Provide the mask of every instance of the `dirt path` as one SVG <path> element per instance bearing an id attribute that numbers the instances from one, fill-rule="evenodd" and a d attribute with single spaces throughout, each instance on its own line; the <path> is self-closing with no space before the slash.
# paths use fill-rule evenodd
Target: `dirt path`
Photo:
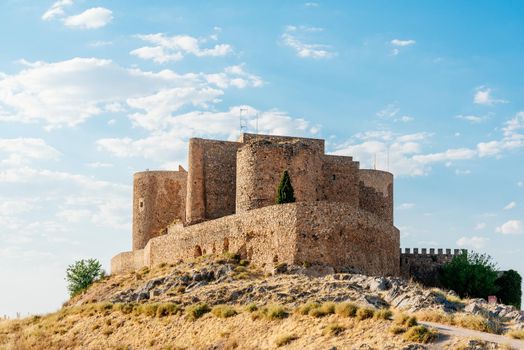
<path id="1" fill-rule="evenodd" d="M 524 340 L 519 340 L 513 339 L 506 336 L 493 334 L 461 328 L 452 326 L 429 322 L 420 321 L 419 323 L 436 329 L 442 334 L 447 336 L 454 337 L 469 338 L 481 340 L 496 343 L 502 345 L 508 345 L 516 349 L 524 349 Z"/>

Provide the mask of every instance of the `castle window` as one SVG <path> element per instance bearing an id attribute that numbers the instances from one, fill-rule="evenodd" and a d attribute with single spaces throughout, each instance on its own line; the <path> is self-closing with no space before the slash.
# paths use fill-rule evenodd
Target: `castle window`
<path id="1" fill-rule="evenodd" d="M 144 198 L 140 198 L 139 201 L 139 209 L 142 210 L 144 209 Z"/>
<path id="2" fill-rule="evenodd" d="M 336 176 L 334 173 L 332 176 L 332 180 L 336 180 Z"/>

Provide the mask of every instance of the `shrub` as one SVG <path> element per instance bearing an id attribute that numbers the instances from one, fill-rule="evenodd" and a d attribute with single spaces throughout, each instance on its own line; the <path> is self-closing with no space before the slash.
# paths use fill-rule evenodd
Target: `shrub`
<path id="1" fill-rule="evenodd" d="M 521 286 L 522 282 L 522 278 L 519 273 L 513 270 L 503 271 L 502 275 L 495 280 L 495 284 L 498 289 L 497 295 L 501 302 L 507 305 L 512 305 L 520 310 L 521 305 L 522 291 Z"/>
<path id="2" fill-rule="evenodd" d="M 276 204 L 280 204 L 289 203 L 295 202 L 294 191 L 292 186 L 290 177 L 287 170 L 282 173 L 280 182 L 277 188 Z"/>
<path id="3" fill-rule="evenodd" d="M 417 313 L 417 317 L 422 320 L 425 321 L 440 323 L 447 324 L 453 324 L 453 316 L 444 312 L 445 311 L 437 310 L 426 310 L 418 312 Z"/>
<path id="4" fill-rule="evenodd" d="M 400 326 L 396 325 L 392 325 L 394 326 L 390 327 L 389 332 L 395 335 L 402 334 L 400 333 L 405 333 L 407 330 L 407 328 Z"/>
<path id="5" fill-rule="evenodd" d="M 251 312 L 257 311 L 258 310 L 258 306 L 254 303 L 251 303 L 246 306 L 246 311 Z"/>
<path id="6" fill-rule="evenodd" d="M 407 330 L 404 334 L 404 339 L 408 341 L 416 342 L 421 343 L 428 343 L 436 339 L 437 333 L 431 330 L 424 326 L 416 326 Z"/>
<path id="7" fill-rule="evenodd" d="M 323 334 L 328 335 L 334 336 L 338 335 L 343 332 L 346 328 L 337 323 L 331 323 L 327 325 L 326 326 L 323 331 Z"/>
<path id="8" fill-rule="evenodd" d="M 489 255 L 470 252 L 472 253 L 463 253 L 454 257 L 452 261 L 442 266 L 440 273 L 440 281 L 447 289 L 452 289 L 462 297 L 488 298 L 486 297 L 495 293 L 497 289 L 495 282 L 497 278 L 496 266 Z"/>
<path id="9" fill-rule="evenodd" d="M 211 311 L 210 307 L 205 303 L 201 303 L 194 305 L 187 308 L 186 311 L 187 316 L 192 320 L 195 320 L 201 317 L 205 314 Z"/>
<path id="10" fill-rule="evenodd" d="M 221 318 L 228 318 L 234 316 L 238 314 L 236 310 L 232 307 L 227 305 L 218 305 L 214 307 L 213 307 L 212 311 L 211 311 L 214 316 Z"/>
<path id="11" fill-rule="evenodd" d="M 335 309 L 335 313 L 340 316 L 345 317 L 355 317 L 357 312 L 358 308 L 355 304 L 349 303 L 340 303 L 336 305 Z"/>
<path id="12" fill-rule="evenodd" d="M 282 335 L 277 337 L 275 341 L 275 345 L 278 347 L 280 347 L 289 344 L 295 340 L 299 337 L 293 334 L 285 334 L 287 335 Z"/>
<path id="13" fill-rule="evenodd" d="M 73 264 L 68 266 L 66 273 L 67 288 L 71 297 L 73 297 L 87 289 L 92 284 L 96 281 L 104 277 L 105 273 L 99 261 L 95 259 L 89 259 L 85 260 L 83 259 L 73 263 Z"/>
<path id="14" fill-rule="evenodd" d="M 385 309 L 382 309 L 375 311 L 374 317 L 377 319 L 390 320 L 393 314 L 391 310 Z"/>
<path id="15" fill-rule="evenodd" d="M 489 319 L 480 315 L 460 314 L 456 314 L 453 319 L 453 324 L 461 327 L 479 331 L 491 333 L 498 334 L 500 333 L 502 328 L 498 321 L 493 319 Z"/>
<path id="16" fill-rule="evenodd" d="M 152 303 L 150 304 L 142 304 L 138 306 L 137 311 L 139 314 L 143 314 L 150 317 L 154 316 L 157 314 L 157 310 L 159 306 L 159 304 L 157 303 Z"/>
<path id="17" fill-rule="evenodd" d="M 413 316 L 409 317 L 411 316 L 401 313 L 400 313 L 396 315 L 394 319 L 394 323 L 399 326 L 412 327 L 418 325 L 417 318 Z"/>
<path id="18" fill-rule="evenodd" d="M 319 308 L 320 304 L 319 304 L 315 302 L 309 302 L 300 306 L 296 309 L 296 312 L 302 315 L 307 315 L 309 314 L 311 310 Z"/>
<path id="19" fill-rule="evenodd" d="M 512 338 L 517 339 L 524 340 L 524 330 L 512 330 L 507 333 L 506 334 Z"/>
<path id="20" fill-rule="evenodd" d="M 158 317 L 162 317 L 172 315 L 181 314 L 182 310 L 179 305 L 178 305 L 174 303 L 161 303 L 160 305 L 159 303 L 157 310 L 156 309 L 156 314 Z"/>
<path id="21" fill-rule="evenodd" d="M 326 302 L 320 305 L 316 304 L 316 307 L 312 307 L 309 311 L 308 314 L 311 316 L 320 318 L 330 314 L 334 314 L 335 312 L 335 303 L 331 302 Z M 313 305 L 310 306 L 314 306 L 314 303 Z"/>
<path id="22" fill-rule="evenodd" d="M 286 309 L 281 305 L 275 304 L 271 305 L 269 305 L 266 309 L 265 307 L 264 313 L 267 319 L 272 320 L 279 319 L 283 319 L 287 317 L 288 313 Z"/>
<path id="23" fill-rule="evenodd" d="M 363 320 L 371 318 L 374 316 L 375 310 L 371 308 L 359 308 L 357 311 L 356 316 L 358 320 Z"/>

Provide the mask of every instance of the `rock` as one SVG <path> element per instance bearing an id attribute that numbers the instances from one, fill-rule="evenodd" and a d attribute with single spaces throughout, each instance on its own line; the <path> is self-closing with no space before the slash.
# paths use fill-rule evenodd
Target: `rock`
<path id="1" fill-rule="evenodd" d="M 150 293 L 146 291 L 141 291 L 143 292 L 138 293 L 136 297 L 136 301 L 147 300 L 151 299 L 150 298 Z"/>
<path id="2" fill-rule="evenodd" d="M 387 307 L 389 306 L 387 302 L 383 300 L 380 296 L 376 295 L 367 295 L 363 297 L 364 301 L 364 302 L 378 309 Z"/>
<path id="3" fill-rule="evenodd" d="M 381 277 L 374 279 L 369 285 L 370 291 L 383 291 L 387 290 L 391 288 L 391 284 L 389 280 L 383 277 Z"/>
<path id="4" fill-rule="evenodd" d="M 403 350 L 424 350 L 428 348 L 424 346 L 419 344 L 411 344 L 407 346 L 406 346 L 400 349 Z"/>
<path id="5" fill-rule="evenodd" d="M 165 278 L 156 278 L 158 279 L 153 279 L 147 282 L 143 289 L 143 290 L 148 291 L 150 291 L 157 286 L 163 283 L 167 279 Z"/>
<path id="6" fill-rule="evenodd" d="M 472 302 L 465 306 L 464 309 L 465 312 L 470 313 L 476 315 L 481 314 L 485 314 L 486 312 L 486 310 L 477 303 L 478 302 L 473 301 Z"/>

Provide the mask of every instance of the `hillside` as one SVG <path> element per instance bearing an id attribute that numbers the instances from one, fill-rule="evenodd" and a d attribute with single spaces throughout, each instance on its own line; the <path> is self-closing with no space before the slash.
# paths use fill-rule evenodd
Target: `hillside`
<path id="1" fill-rule="evenodd" d="M 428 344 L 412 336 L 417 330 L 414 319 L 408 320 L 408 316 L 415 316 L 419 322 L 427 320 L 496 333 L 524 328 L 524 313 L 503 305 L 491 306 L 479 300 L 461 300 L 452 294 L 394 278 L 382 278 L 351 274 L 334 274 L 326 268 L 276 266 L 274 274 L 264 274 L 232 256 L 217 260 L 203 257 L 191 262 L 160 266 L 154 269 L 107 277 L 96 283 L 83 294 L 68 301 L 59 312 L 17 320 L 0 322 L 0 349 L 266 349 L 282 348 L 287 349 L 501 349 L 510 347 L 439 334 Z M 433 332 L 419 334 L 431 338 Z"/>

